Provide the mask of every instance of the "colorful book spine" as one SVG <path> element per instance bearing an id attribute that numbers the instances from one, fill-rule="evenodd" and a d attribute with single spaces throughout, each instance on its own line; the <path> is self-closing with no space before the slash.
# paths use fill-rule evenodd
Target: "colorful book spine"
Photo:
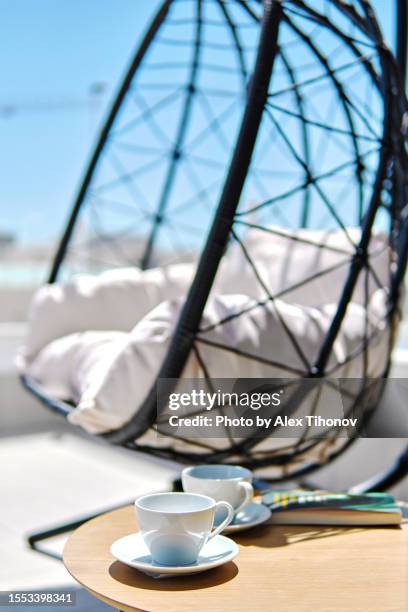
<path id="1" fill-rule="evenodd" d="M 395 503 L 395 499 L 390 495 L 383 493 L 369 493 L 360 495 L 356 495 L 345 493 L 332 493 L 325 491 L 310 491 L 299 489 L 290 491 L 271 491 L 265 492 L 262 496 L 262 502 L 268 506 L 274 512 L 284 511 L 294 509 L 307 509 L 312 508 L 327 509 L 357 510 L 362 511 L 394 511 L 397 507 Z"/>

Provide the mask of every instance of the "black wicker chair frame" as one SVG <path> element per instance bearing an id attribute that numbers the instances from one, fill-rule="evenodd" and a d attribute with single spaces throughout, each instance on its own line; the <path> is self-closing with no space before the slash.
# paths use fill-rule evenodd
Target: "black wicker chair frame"
<path id="1" fill-rule="evenodd" d="M 307 48 L 331 85 L 344 114 L 353 154 L 354 179 L 359 195 L 361 236 L 350 261 L 347 278 L 333 319 L 315 362 L 309 365 L 307 377 L 318 380 L 326 375 L 328 362 L 360 274 L 370 268 L 368 249 L 376 217 L 380 209 L 386 210 L 390 220 L 390 243 L 394 256 L 389 287 L 388 322 L 392 330 L 400 315 L 398 310 L 408 253 L 408 221 L 407 214 L 408 160 L 405 147 L 405 133 L 407 103 L 404 91 L 407 49 L 407 1 L 398 0 L 397 61 L 386 46 L 369 3 L 364 0 L 327 0 L 317 3 L 328 8 L 319 10 L 305 0 L 228 0 L 211 0 L 223 15 L 224 24 L 233 40 L 244 98 L 239 130 L 223 186 L 218 193 L 219 201 L 200 257 L 196 274 L 190 288 L 169 348 L 157 379 L 179 379 L 192 350 L 200 358 L 200 321 L 222 258 L 231 240 L 239 244 L 249 263 L 253 263 L 238 232 L 239 224 L 245 225 L 245 216 L 239 206 L 248 176 L 255 176 L 256 157 L 254 153 L 265 116 L 272 120 L 275 129 L 292 153 L 303 174 L 296 189 L 302 196 L 300 227 L 310 227 L 311 201 L 314 188 L 340 227 L 347 233 L 343 222 L 319 185 L 321 177 L 312 172 L 310 127 L 324 130 L 329 136 L 345 130 L 308 118 L 299 76 L 288 58 L 285 45 L 279 42 L 280 30 L 285 27 Z M 157 410 L 157 380 L 136 415 L 121 429 L 101 436 L 111 443 L 186 462 L 220 462 L 239 457 L 242 463 L 254 469 L 273 465 L 284 468 L 274 481 L 298 479 L 333 460 L 354 441 L 349 439 L 322 459 L 302 460 L 319 442 L 310 439 L 281 451 L 260 456 L 253 452 L 258 440 L 251 437 L 220 450 L 209 449 L 200 453 L 151 447 L 137 441 L 156 422 Z M 52 266 L 48 282 L 55 283 L 76 247 L 74 239 L 80 216 L 86 206 L 91 186 L 119 115 L 137 75 L 175 4 L 186 0 L 165 0 L 131 64 L 97 142 Z M 154 264 L 159 234 L 164 223 L 178 169 L 183 159 L 183 149 L 198 87 L 199 59 L 203 38 L 204 10 L 210 0 L 194 0 L 195 35 L 183 109 L 172 146 L 161 191 L 138 263 L 144 270 Z M 365 158 L 359 147 L 361 137 L 359 125 L 366 121 L 343 87 L 340 74 L 354 63 L 360 67 L 381 99 L 382 111 L 382 135 L 372 134 L 372 141 L 379 145 L 376 169 L 371 171 L 370 196 L 364 205 L 364 190 L 367 186 Z M 270 86 L 279 58 L 296 103 L 296 111 L 286 110 L 301 126 L 302 156 L 297 152 L 273 115 L 274 108 Z M 315 42 L 310 24 L 329 33 L 346 47 L 353 61 L 334 67 Z M 399 481 L 408 471 L 408 449 L 383 473 L 354 489 L 359 491 L 384 489 Z M 239 26 L 232 16 L 232 7 L 239 10 L 259 33 L 253 70 L 249 63 Z M 64 417 L 76 408 L 47 395 L 32 379 L 22 376 L 24 386 L 50 409 Z M 352 34 L 347 33 L 336 21 L 329 18 L 331 9 L 354 29 Z M 362 54 L 362 44 L 354 32 L 360 33 L 372 56 Z M 219 131 L 219 121 L 213 117 L 208 126 L 208 130 Z M 152 109 L 147 108 L 142 121 L 151 121 Z M 382 375 L 385 382 L 390 364 L 389 359 Z M 318 83 L 321 77 L 314 75 L 306 81 Z M 253 207 L 259 210 L 275 198 Z M 374 410 L 371 405 L 364 424 Z M 374 398 L 377 404 L 381 394 L 380 390 Z M 360 401 L 365 386 L 354 402 Z M 366 350 L 370 340 L 367 336 L 364 340 Z M 129 174 L 123 174 L 124 180 L 129 182 Z M 269 301 L 276 299 L 267 292 Z M 393 337 L 391 332 L 390 357 Z M 247 227 L 257 226 L 248 222 Z"/>

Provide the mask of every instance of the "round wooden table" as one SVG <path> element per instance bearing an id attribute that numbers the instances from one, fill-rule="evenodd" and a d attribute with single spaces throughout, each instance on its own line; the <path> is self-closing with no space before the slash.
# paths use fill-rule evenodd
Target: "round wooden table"
<path id="1" fill-rule="evenodd" d="M 305 526 L 260 526 L 235 537 L 241 552 L 232 562 L 204 573 L 177 578 L 153 579 L 116 561 L 110 553 L 110 546 L 113 541 L 136 530 L 134 511 L 131 506 L 102 515 L 82 525 L 71 535 L 64 549 L 64 563 L 71 575 L 94 596 L 115 608 L 125 611 L 186 612 L 267 611 L 282 612 L 298 611 L 347 612 L 406 612 L 408 608 L 408 525 L 401 528 L 344 528 Z"/>

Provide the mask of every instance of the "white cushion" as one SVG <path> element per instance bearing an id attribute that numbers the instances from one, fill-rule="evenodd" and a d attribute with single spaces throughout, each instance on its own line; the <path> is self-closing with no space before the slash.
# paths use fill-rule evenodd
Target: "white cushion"
<path id="1" fill-rule="evenodd" d="M 131 268 L 106 272 L 96 277 L 78 276 L 72 283 L 48 285 L 38 291 L 31 306 L 29 335 L 18 365 L 55 397 L 73 400 L 78 406 L 68 418 L 94 434 L 119 428 L 136 413 L 154 381 L 168 349 L 183 302 L 195 271 L 195 264 L 179 264 L 166 268 L 143 271 Z M 333 265 L 350 259 L 353 247 L 342 231 L 285 230 L 270 227 L 278 236 L 256 229 L 250 229 L 245 238 L 245 247 L 268 289 L 263 290 L 240 246 L 234 245 L 223 259 L 203 316 L 202 327 L 212 326 L 212 330 L 201 334 L 208 340 L 271 361 L 263 363 L 227 350 L 221 350 L 200 342 L 196 343 L 212 378 L 267 378 L 296 376 L 296 372 L 307 376 L 307 363 L 314 363 L 336 310 L 348 271 L 348 265 L 328 272 Z M 386 321 L 386 293 L 370 275 L 368 284 L 369 308 L 365 311 L 365 275 L 361 274 L 332 352 L 328 366 L 335 376 L 359 377 L 363 373 L 362 346 L 365 331 L 377 331 L 369 350 L 369 376 L 380 376 L 385 368 L 390 338 Z M 386 238 L 381 234 L 373 234 L 370 244 L 370 258 L 380 284 L 387 286 L 390 266 Z M 192 378 L 202 375 L 196 356 L 191 354 L 183 375 Z M 268 291 L 272 296 L 283 292 L 284 298 L 258 307 L 254 301 L 266 296 Z M 360 237 L 360 229 L 351 229 L 347 231 L 355 245 Z M 220 326 L 215 324 L 245 309 L 250 310 Z M 302 281 L 318 272 L 325 272 L 314 281 L 303 286 Z M 295 337 L 303 360 L 284 327 Z M 288 291 L 288 287 L 299 283 L 299 287 Z"/>
<path id="2" fill-rule="evenodd" d="M 37 291 L 31 304 L 29 315 L 29 331 L 25 346 L 22 351 L 22 356 L 29 361 L 44 347 L 53 340 L 72 333 L 90 330 L 107 330 L 130 331 L 141 318 L 162 301 L 179 297 L 184 295 L 192 280 L 195 268 L 193 264 L 179 264 L 165 268 L 142 271 L 136 268 L 128 268 L 109 271 L 96 276 L 78 276 L 70 283 L 57 283 L 44 286 Z"/>
<path id="3" fill-rule="evenodd" d="M 239 283 L 242 292 L 254 298 L 266 297 L 268 291 L 273 297 L 281 294 L 286 301 L 306 305 L 319 305 L 338 302 L 348 274 L 350 259 L 361 236 L 360 228 L 347 228 L 348 238 L 342 230 L 313 230 L 309 229 L 289 230 L 271 226 L 268 231 L 252 228 L 246 233 L 243 243 L 248 256 L 255 264 L 265 288 L 261 284 L 244 254 L 242 247 L 235 242 L 227 252 L 216 280 L 215 291 L 224 294 L 237 292 Z M 378 287 L 389 286 L 390 262 L 390 251 L 386 234 L 373 232 L 368 249 L 371 266 L 375 271 L 378 282 L 369 274 L 368 292 L 370 296 Z M 365 304 L 365 281 L 363 273 L 359 278 L 352 298 L 355 303 Z M 307 280 L 316 275 L 315 280 Z"/>
<path id="4" fill-rule="evenodd" d="M 107 358 L 114 358 L 115 353 L 113 347 L 118 346 L 128 339 L 128 334 L 121 332 L 107 332 L 97 331 L 95 332 L 80 332 L 68 335 L 53 341 L 43 348 L 31 363 L 28 370 L 30 376 L 36 380 L 41 381 L 51 395 L 64 400 L 71 400 L 75 403 L 80 401 L 83 387 L 89 385 L 88 376 L 90 371 L 94 372 L 103 361 L 106 368 Z"/>
<path id="5" fill-rule="evenodd" d="M 83 333 L 56 340 L 43 349 L 28 368 L 28 373 L 47 389 L 57 393 L 60 398 L 72 397 L 79 406 L 69 415 L 69 420 L 92 433 L 99 433 L 118 428 L 127 422 L 137 411 L 147 394 L 156 377 L 169 345 L 182 304 L 181 300 L 163 302 L 139 322 L 130 333 Z M 296 371 L 307 375 L 307 367 L 290 341 L 282 323 L 290 330 L 309 364 L 314 361 L 331 321 L 335 306 L 330 304 L 319 308 L 288 304 L 281 300 L 262 308 L 243 294 L 214 297 L 207 305 L 201 327 L 216 326 L 212 329 L 200 335 L 208 341 L 234 348 L 252 355 L 277 362 L 282 365 L 265 364 L 227 350 L 223 350 L 198 342 L 198 348 L 211 376 L 219 378 L 267 378 L 296 376 Z M 348 309 L 342 330 L 334 345 L 329 367 L 338 367 L 335 376 L 358 376 L 362 367 L 361 352 L 343 368 L 341 364 L 350 353 L 361 345 L 366 323 L 365 309 L 353 303 Z M 378 369 L 386 357 L 386 343 L 381 342 L 385 327 L 382 305 L 386 302 L 377 295 L 373 312 L 369 309 L 369 333 L 375 325 L 379 330 L 380 348 L 369 375 L 374 376 L 382 372 Z M 182 376 L 193 378 L 204 375 L 195 356 L 192 352 Z M 247 313 L 220 325 L 215 325 L 220 321 L 244 310 L 250 308 Z"/>
<path id="6" fill-rule="evenodd" d="M 71 283 L 46 285 L 36 292 L 31 305 L 29 315 L 29 333 L 19 359 L 23 367 L 26 360 L 30 361 L 41 349 L 54 339 L 76 332 L 92 330 L 107 330 L 130 331 L 140 319 L 161 302 L 184 296 L 190 287 L 195 271 L 195 264 L 176 264 L 165 268 L 142 271 L 136 268 L 128 268 L 110 271 L 96 276 L 78 276 Z M 342 261 L 348 262 L 353 249 L 343 231 L 292 230 L 270 227 L 281 236 L 256 229 L 250 229 L 245 236 L 245 246 L 270 294 L 274 296 L 282 292 L 286 301 L 306 305 L 319 305 L 338 302 L 348 271 L 348 264 L 288 291 L 289 287 L 300 283 L 314 274 L 325 271 Z M 211 295 L 230 294 L 244 294 L 255 299 L 263 298 L 267 295 L 246 259 L 240 246 L 235 244 L 227 252 L 221 263 Z M 389 252 L 385 236 L 381 234 L 373 234 L 370 244 L 371 261 L 382 287 L 388 285 L 389 263 Z M 353 296 L 353 302 L 364 303 L 364 279 L 362 274 Z M 354 243 L 358 242 L 361 230 L 352 228 L 347 230 Z M 369 283 L 369 296 L 379 287 L 370 274 Z M 293 237 L 307 242 L 294 241 Z M 345 251 L 340 253 L 329 248 Z M 323 243 L 327 248 L 320 248 Z"/>
<path id="7" fill-rule="evenodd" d="M 71 422 L 82 426 L 91 433 L 99 433 L 118 428 L 131 418 L 141 404 L 154 380 L 169 344 L 179 310 L 169 302 L 165 302 L 144 317 L 131 333 L 117 332 L 82 332 L 73 334 L 54 340 L 41 350 L 33 361 L 29 363 L 26 372 L 49 393 L 63 400 L 72 399 L 78 406 L 69 417 Z"/>

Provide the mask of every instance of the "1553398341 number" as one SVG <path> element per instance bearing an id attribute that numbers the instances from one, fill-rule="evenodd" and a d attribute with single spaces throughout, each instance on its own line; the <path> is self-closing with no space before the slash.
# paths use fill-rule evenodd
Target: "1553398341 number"
<path id="1" fill-rule="evenodd" d="M 76 602 L 76 593 L 73 591 L 2 591 L 0 594 L 0 606 L 21 606 L 22 604 L 26 605 L 41 606 L 51 605 L 56 606 L 74 606 Z"/>

